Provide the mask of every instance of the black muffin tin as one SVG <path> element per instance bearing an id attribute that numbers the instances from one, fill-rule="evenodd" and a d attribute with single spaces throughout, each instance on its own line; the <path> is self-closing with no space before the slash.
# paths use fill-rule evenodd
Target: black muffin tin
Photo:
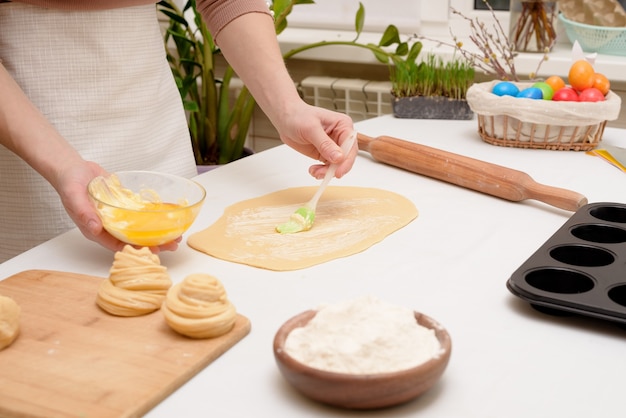
<path id="1" fill-rule="evenodd" d="M 579 314 L 626 324 L 626 204 L 616 203 L 592 203 L 581 208 L 523 264 L 514 272 L 507 282 L 507 288 L 515 295 L 528 302 L 540 311 L 556 314 Z"/>

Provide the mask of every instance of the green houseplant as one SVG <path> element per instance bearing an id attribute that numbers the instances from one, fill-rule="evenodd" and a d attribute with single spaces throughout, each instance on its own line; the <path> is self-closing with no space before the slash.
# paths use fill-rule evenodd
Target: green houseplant
<path id="1" fill-rule="evenodd" d="M 392 84 L 392 106 L 395 117 L 404 118 L 439 119 L 472 119 L 473 113 L 466 102 L 466 92 L 474 81 L 475 71 L 473 66 L 464 59 L 454 59 L 445 63 L 441 57 L 436 57 L 432 54 L 428 54 L 427 58 L 419 63 L 412 59 L 398 61 L 390 69 L 390 77 Z"/>
<path id="2" fill-rule="evenodd" d="M 168 18 L 167 27 L 164 36 L 168 59 L 188 117 L 190 134 L 195 158 L 197 165 L 224 164 L 239 158 L 244 154 L 244 145 L 254 108 L 255 102 L 245 85 L 233 100 L 230 96 L 230 87 L 235 75 L 234 70 L 228 65 L 221 75 L 216 72 L 216 59 L 220 52 L 195 6 L 195 0 L 188 0 L 181 9 L 174 0 L 164 0 L 157 3 L 158 11 Z M 378 44 L 358 42 L 364 24 L 365 10 L 360 2 L 355 17 L 355 38 L 350 41 L 319 41 L 296 48 L 285 53 L 283 59 L 288 59 L 306 50 L 332 45 L 364 48 L 370 50 L 380 62 L 390 65 L 417 57 L 422 47 L 421 41 L 407 42 L 401 40 L 398 30 L 394 25 L 388 25 Z M 274 0 L 270 7 L 274 17 L 276 33 L 280 34 L 287 26 L 287 18 L 295 5 L 315 3 L 313 0 Z M 192 17 L 190 22 L 186 16 Z"/>
<path id="3" fill-rule="evenodd" d="M 229 66 L 220 78 L 216 72 L 216 58 L 220 51 L 196 9 L 194 0 L 190 0 L 180 9 L 174 0 L 168 0 L 157 3 L 158 10 L 169 18 L 168 25 L 164 38 L 168 59 L 188 117 L 188 123 L 196 165 L 223 164 L 242 157 L 244 144 L 255 103 L 245 86 L 241 91 L 234 104 L 230 102 L 229 91 L 234 72 Z M 191 22 L 185 17 L 190 13 L 194 16 Z"/>

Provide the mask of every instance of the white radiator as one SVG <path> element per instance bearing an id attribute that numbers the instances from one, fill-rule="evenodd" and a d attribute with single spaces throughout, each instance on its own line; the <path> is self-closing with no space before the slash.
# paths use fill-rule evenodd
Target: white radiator
<path id="1" fill-rule="evenodd" d="M 297 86 L 301 95 L 306 102 L 320 107 L 338 111 L 349 115 L 355 122 L 392 113 L 391 102 L 391 83 L 376 81 L 327 77 L 316 77 L 304 78 Z M 277 134 L 275 129 L 261 112 L 255 112 L 256 116 L 252 119 L 247 141 L 245 145 L 257 152 L 274 147 L 282 143 Z M 232 78 L 230 87 L 231 101 L 235 99 L 243 85 L 240 79 Z"/>
<path id="2" fill-rule="evenodd" d="M 321 107 L 342 112 L 350 116 L 355 122 L 392 113 L 391 102 L 391 83 L 378 81 L 312 76 L 302 80 L 299 85 L 302 96 L 307 103 Z"/>

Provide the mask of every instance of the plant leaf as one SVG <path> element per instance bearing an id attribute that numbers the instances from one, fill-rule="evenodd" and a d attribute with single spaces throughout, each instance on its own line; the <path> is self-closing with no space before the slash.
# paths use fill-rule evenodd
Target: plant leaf
<path id="1" fill-rule="evenodd" d="M 176 22 L 186 27 L 188 26 L 188 23 L 183 16 L 181 16 L 176 13 L 166 9 L 161 9 L 160 11 L 164 14 L 168 16 L 171 20 Z"/>
<path id="2" fill-rule="evenodd" d="M 184 102 L 183 100 L 183 106 L 186 111 L 194 112 L 198 112 L 199 110 L 198 104 L 197 103 L 193 101 L 189 101 L 185 100 Z"/>
<path id="3" fill-rule="evenodd" d="M 364 26 L 365 14 L 365 10 L 363 5 L 360 1 L 359 3 L 359 7 L 356 14 L 355 19 L 355 30 L 357 35 L 355 39 L 356 41 L 360 35 L 362 31 Z"/>
<path id="4" fill-rule="evenodd" d="M 398 28 L 394 25 L 389 25 L 386 29 L 379 43 L 379 46 L 389 46 L 395 43 L 400 43 L 400 38 Z"/>
<path id="5" fill-rule="evenodd" d="M 407 61 L 415 61 L 419 55 L 423 46 L 421 42 L 417 41 L 411 47 L 407 57 Z"/>
<path id="6" fill-rule="evenodd" d="M 287 28 L 288 24 L 287 19 L 283 19 L 283 20 L 277 23 L 275 27 L 276 34 L 280 34 L 281 33 Z"/>
<path id="7" fill-rule="evenodd" d="M 402 56 L 407 55 L 408 51 L 409 53 L 409 48 L 407 43 L 406 42 L 402 42 L 400 43 L 399 43 L 396 49 L 396 55 Z"/>
<path id="8" fill-rule="evenodd" d="M 371 50 L 375 57 L 378 61 L 386 65 L 389 61 L 389 55 L 383 51 L 378 49 L 378 46 L 373 44 L 367 44 L 374 48 L 371 49 Z"/>
<path id="9" fill-rule="evenodd" d="M 159 1 L 157 4 L 159 7 L 169 9 L 174 10 L 174 7 L 167 1 Z M 161 10 L 161 11 L 165 13 L 165 10 Z"/>
<path id="10" fill-rule="evenodd" d="M 189 44 L 191 46 L 195 46 L 195 42 L 189 39 L 182 34 L 168 29 L 168 33 L 173 37 L 175 41 L 181 41 L 181 42 Z"/>
<path id="11" fill-rule="evenodd" d="M 290 0 L 274 0 L 272 3 L 272 11 L 274 12 L 274 16 L 278 16 L 282 15 L 285 10 L 289 7 L 291 6 L 292 1 Z"/>

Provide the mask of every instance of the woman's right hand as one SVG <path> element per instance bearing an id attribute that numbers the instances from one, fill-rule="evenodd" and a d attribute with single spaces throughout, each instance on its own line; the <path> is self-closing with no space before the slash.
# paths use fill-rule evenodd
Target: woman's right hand
<path id="1" fill-rule="evenodd" d="M 112 251 L 121 251 L 126 244 L 114 237 L 105 230 L 93 204 L 88 195 L 88 184 L 94 178 L 100 175 L 107 175 L 106 171 L 94 162 L 86 161 L 82 164 L 75 164 L 59 173 L 57 190 L 66 211 L 83 235 L 88 239 L 95 242 Z M 156 247 L 150 248 L 153 253 L 158 253 L 162 251 L 173 251 L 177 249 L 182 237 L 169 243 Z"/>

